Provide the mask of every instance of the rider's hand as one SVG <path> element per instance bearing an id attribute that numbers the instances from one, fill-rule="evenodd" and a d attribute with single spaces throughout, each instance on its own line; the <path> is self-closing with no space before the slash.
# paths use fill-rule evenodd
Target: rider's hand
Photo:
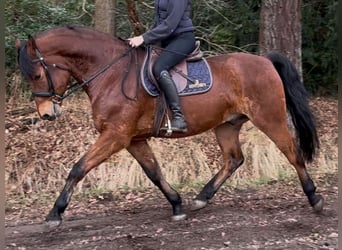
<path id="1" fill-rule="evenodd" d="M 130 46 L 133 47 L 138 47 L 143 44 L 144 40 L 142 35 L 141 35 L 139 36 L 138 36 L 131 38 L 128 39 L 129 43 Z"/>

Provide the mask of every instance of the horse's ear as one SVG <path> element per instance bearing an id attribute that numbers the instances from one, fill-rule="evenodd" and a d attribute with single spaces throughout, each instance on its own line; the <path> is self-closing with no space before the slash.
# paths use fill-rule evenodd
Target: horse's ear
<path id="1" fill-rule="evenodd" d="M 21 40 L 17 37 L 15 37 L 15 45 L 17 49 L 20 49 L 22 45 L 22 44 Z"/>
<path id="2" fill-rule="evenodd" d="M 34 58 L 36 56 L 35 51 L 36 47 L 37 49 L 36 43 L 34 39 L 31 35 L 28 36 L 27 47 L 27 51 L 28 55 Z"/>

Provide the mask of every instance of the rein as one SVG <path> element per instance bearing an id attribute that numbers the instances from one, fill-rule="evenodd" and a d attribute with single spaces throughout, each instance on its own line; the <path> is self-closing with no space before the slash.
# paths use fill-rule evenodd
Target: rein
<path id="1" fill-rule="evenodd" d="M 138 58 L 137 51 L 136 47 L 133 51 L 134 51 L 135 73 L 136 77 L 136 83 L 135 94 L 133 98 L 128 96 L 125 91 L 125 90 L 124 86 L 129 73 L 129 67 L 132 63 L 132 54 L 129 52 L 134 48 L 130 48 L 129 51 L 128 55 L 129 53 L 130 58 L 127 63 L 121 83 L 121 90 L 123 94 L 127 99 L 132 101 L 136 101 L 138 97 L 138 87 L 140 80 L 140 74 Z"/>
<path id="2" fill-rule="evenodd" d="M 79 89 L 87 85 L 93 80 L 103 73 L 108 69 L 115 64 L 120 60 L 128 55 L 131 55 L 132 48 L 130 47 L 122 54 L 116 57 L 108 64 L 107 64 L 88 79 L 84 80 L 80 83 L 76 82 L 70 85 L 63 95 L 61 95 L 55 92 L 55 90 L 51 75 L 47 65 L 63 70 L 71 72 L 71 70 L 56 64 L 47 64 L 44 59 L 39 49 L 36 47 L 35 51 L 37 58 L 31 61 L 34 62 L 39 62 L 42 66 L 47 77 L 49 90 L 46 92 L 32 92 L 33 97 L 52 97 L 52 101 L 55 103 L 60 103 L 67 97 Z M 127 64 L 126 68 L 125 73 L 122 80 L 122 90 L 125 97 L 131 100 L 136 100 L 137 92 L 135 97 L 133 98 L 128 97 L 123 90 L 124 83 L 127 78 L 129 72 L 128 68 L 131 63 L 131 58 Z M 138 71 L 137 58 L 136 60 L 136 68 Z M 136 50 L 135 53 L 136 55 Z M 138 81 L 137 84 L 138 86 Z"/>

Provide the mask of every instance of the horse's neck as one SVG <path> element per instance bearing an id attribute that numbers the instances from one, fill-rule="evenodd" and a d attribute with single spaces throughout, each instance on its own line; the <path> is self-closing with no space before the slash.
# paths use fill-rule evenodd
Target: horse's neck
<path id="1" fill-rule="evenodd" d="M 82 31 L 75 34 L 71 33 L 59 34 L 54 36 L 50 35 L 42 38 L 40 43 L 42 46 L 44 51 L 46 51 L 51 55 L 61 55 L 68 63 L 75 75 L 82 75 L 82 78 L 87 78 L 94 74 L 103 67 L 111 62 L 116 57 L 123 53 L 127 48 L 123 41 L 116 38 L 112 38 L 100 33 L 97 39 L 97 33 L 91 34 L 82 34 Z"/>

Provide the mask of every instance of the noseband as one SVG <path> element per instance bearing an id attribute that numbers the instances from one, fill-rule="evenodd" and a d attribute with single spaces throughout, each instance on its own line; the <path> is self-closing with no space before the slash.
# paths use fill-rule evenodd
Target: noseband
<path id="1" fill-rule="evenodd" d="M 114 58 L 110 63 L 106 65 L 98 71 L 88 79 L 81 82 L 75 82 L 69 85 L 66 91 L 62 94 L 56 93 L 54 85 L 48 66 L 49 65 L 55 68 L 66 71 L 72 73 L 70 69 L 60 66 L 56 64 L 47 64 L 44 59 L 39 49 L 36 47 L 35 52 L 37 58 L 32 60 L 33 63 L 39 62 L 43 68 L 48 82 L 48 91 L 44 92 L 45 91 L 39 92 L 32 92 L 33 97 L 51 97 L 53 102 L 59 104 L 67 97 L 77 90 L 88 84 L 113 65 L 126 56 L 131 52 L 132 48 L 128 48 L 124 53 Z"/>

